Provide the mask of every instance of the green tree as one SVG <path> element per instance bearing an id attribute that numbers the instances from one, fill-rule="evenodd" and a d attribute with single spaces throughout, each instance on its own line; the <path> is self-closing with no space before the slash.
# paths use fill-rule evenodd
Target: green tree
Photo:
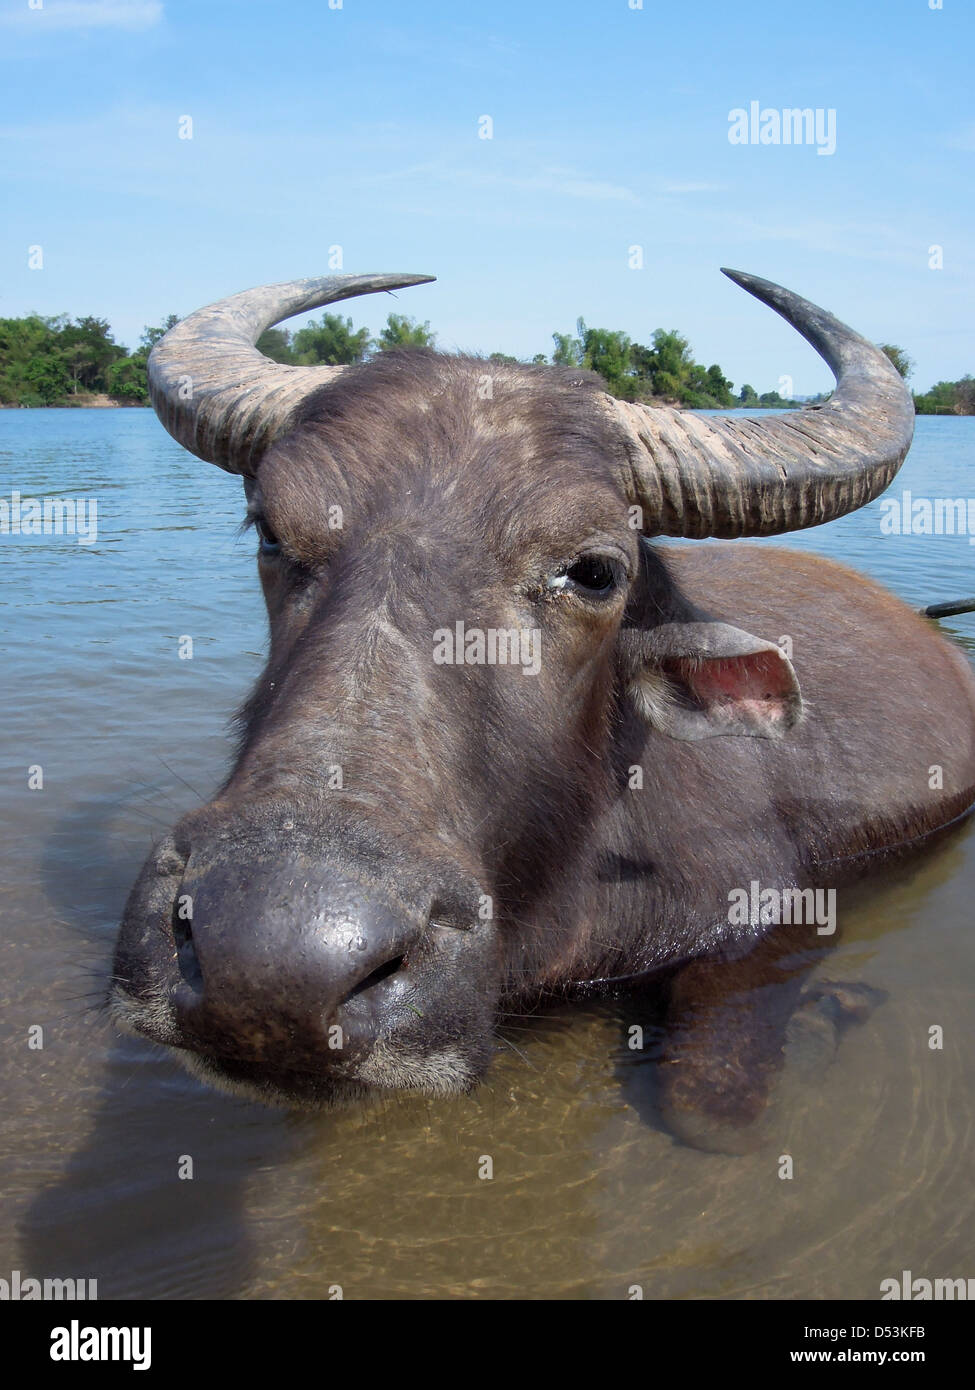
<path id="1" fill-rule="evenodd" d="M 975 414 L 975 379 L 968 375 L 956 382 L 941 381 L 937 383 L 927 392 L 914 397 L 915 409 L 918 414 L 935 414 L 968 415 Z"/>
<path id="2" fill-rule="evenodd" d="M 155 326 L 145 326 L 140 341 L 141 347 L 145 349 L 147 354 L 164 335 L 180 321 L 176 314 L 169 314 L 161 325 Z"/>
<path id="3" fill-rule="evenodd" d="M 380 333 L 375 345 L 379 351 L 386 351 L 397 348 L 434 347 L 436 335 L 430 330 L 429 322 L 419 323 L 410 317 L 390 312 L 385 326 Z"/>
<path id="4" fill-rule="evenodd" d="M 956 403 L 959 409 L 959 413 L 966 415 L 975 415 L 975 379 L 971 375 L 967 375 L 956 383 Z"/>
<path id="5" fill-rule="evenodd" d="M 630 373 L 631 340 L 623 331 L 590 328 L 580 319 L 577 326 L 579 338 L 583 349 L 582 364 L 602 376 L 612 394 L 619 395 L 623 392 L 625 379 Z"/>
<path id="6" fill-rule="evenodd" d="M 654 386 L 657 394 L 676 397 L 679 401 L 683 390 L 687 389 L 693 362 L 690 350 L 689 340 L 675 330 L 656 329 L 653 335 L 653 348 L 652 353 Z"/>
<path id="7" fill-rule="evenodd" d="M 171 312 L 161 324 L 153 326 L 145 326 L 140 338 L 140 345 L 133 353 L 114 362 L 108 369 L 106 390 L 113 399 L 125 404 L 149 405 L 149 400 L 146 373 L 149 354 L 157 342 L 179 322 L 179 317 Z"/>
<path id="8" fill-rule="evenodd" d="M 72 379 L 64 362 L 55 352 L 48 355 L 34 357 L 25 367 L 23 378 L 24 389 L 20 392 L 19 403 L 25 405 L 53 405 L 68 394 L 72 386 Z"/>
<path id="9" fill-rule="evenodd" d="M 552 364 L 571 367 L 579 367 L 583 365 L 584 357 L 584 348 L 580 339 L 569 334 L 564 334 L 556 332 L 553 336 L 554 348 L 552 355 Z"/>
<path id="10" fill-rule="evenodd" d="M 276 328 L 269 328 L 262 333 L 256 344 L 257 350 L 273 361 L 284 364 L 295 364 L 295 355 L 292 345 L 290 332 L 286 329 Z"/>
<path id="11" fill-rule="evenodd" d="M 60 331 L 58 345 L 62 352 L 64 362 L 71 376 L 73 393 L 80 391 L 104 391 L 107 387 L 107 371 L 112 362 L 126 355 L 126 349 L 115 342 L 107 321 L 87 315 L 67 325 Z"/>
<path id="12" fill-rule="evenodd" d="M 644 387 L 648 394 L 652 394 L 652 381 L 655 363 L 655 358 L 652 349 L 638 343 L 632 343 L 630 351 L 631 366 L 637 383 Z"/>
<path id="13" fill-rule="evenodd" d="M 35 314 L 19 319 L 0 319 L 0 402 L 7 404 L 40 405 L 50 404 L 71 390 L 71 378 L 59 344 L 61 331 L 69 321 L 64 317 L 43 317 Z"/>
<path id="14" fill-rule="evenodd" d="M 635 392 L 639 397 L 652 396 L 681 402 L 684 395 L 695 390 L 692 381 L 692 370 L 695 365 L 691 356 L 688 340 L 674 330 L 656 329 L 652 337 L 652 348 L 636 343 L 631 348 L 630 357 L 636 379 Z M 696 389 L 700 392 L 705 377 L 701 368 Z"/>
<path id="15" fill-rule="evenodd" d="M 127 403 L 149 405 L 149 398 L 146 375 L 147 354 L 141 350 L 129 356 L 121 359 L 111 365 L 108 371 L 107 391 L 112 398 Z"/>
<path id="16" fill-rule="evenodd" d="M 902 378 L 907 379 L 912 375 L 915 364 L 903 349 L 898 346 L 890 344 L 881 344 L 881 349 L 895 367 Z"/>
<path id="17" fill-rule="evenodd" d="M 725 377 L 721 369 L 716 363 L 707 369 L 706 377 L 708 394 L 722 407 L 730 407 L 734 402 L 733 383 Z"/>
<path id="18" fill-rule="evenodd" d="M 694 408 L 727 408 L 735 403 L 731 384 L 717 364 L 706 367 L 694 361 L 688 340 L 675 330 L 655 329 L 651 346 L 633 342 L 624 331 L 590 328 L 579 318 L 575 334 L 553 333 L 554 351 L 551 359 L 556 364 L 590 368 L 603 377 L 608 391 L 619 398 L 643 401 L 662 398 Z"/>
<path id="19" fill-rule="evenodd" d="M 369 346 L 369 334 L 366 328 L 354 329 L 352 319 L 332 314 L 324 314 L 319 322 L 312 320 L 294 334 L 292 339 L 293 361 L 303 365 L 347 365 L 363 361 Z"/>

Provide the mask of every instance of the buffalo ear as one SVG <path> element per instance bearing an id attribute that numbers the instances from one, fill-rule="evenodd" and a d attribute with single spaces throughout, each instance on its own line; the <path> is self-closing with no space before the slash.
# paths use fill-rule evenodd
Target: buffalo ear
<path id="1" fill-rule="evenodd" d="M 779 647 L 722 622 L 695 621 L 684 623 L 664 623 L 649 629 L 624 628 L 620 633 L 622 671 L 627 690 L 638 711 L 658 731 L 679 740 L 695 741 L 716 736 L 783 737 L 802 717 L 803 705 L 795 670 Z"/>

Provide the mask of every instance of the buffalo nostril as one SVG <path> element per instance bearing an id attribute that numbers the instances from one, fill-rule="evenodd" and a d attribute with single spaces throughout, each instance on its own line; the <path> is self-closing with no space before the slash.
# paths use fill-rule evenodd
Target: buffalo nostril
<path id="1" fill-rule="evenodd" d="M 391 959 L 373 971 L 358 983 L 342 997 L 339 1003 L 339 1007 L 343 1007 L 354 997 L 372 988 L 402 969 L 405 963 L 405 955 L 400 955 Z"/>
<path id="2" fill-rule="evenodd" d="M 197 994 L 203 991 L 203 977 L 192 935 L 191 922 L 180 915 L 178 906 L 174 905 L 172 920 L 172 932 L 177 958 L 177 965 L 182 978 Z"/>

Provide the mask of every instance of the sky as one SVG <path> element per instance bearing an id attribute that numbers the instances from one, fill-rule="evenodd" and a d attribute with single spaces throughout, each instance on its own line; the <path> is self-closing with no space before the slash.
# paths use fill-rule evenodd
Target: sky
<path id="1" fill-rule="evenodd" d="M 433 273 L 438 283 L 350 303 L 347 312 L 376 333 L 391 309 L 431 322 L 442 348 L 527 355 L 551 351 L 553 330 L 572 331 L 578 317 L 647 343 L 656 327 L 676 328 L 689 337 L 696 359 L 764 392 L 789 382 L 799 396 L 829 387 L 829 371 L 791 329 L 718 273 L 724 264 L 780 282 L 831 310 L 870 339 L 902 345 L 915 361 L 914 388 L 975 372 L 975 120 L 973 0 L 820 0 L 804 5 L 722 0 L 239 0 L 0 0 L 0 314 L 92 314 L 109 320 L 119 341 L 135 347 L 143 328 L 253 285 L 328 273 L 339 246 L 343 271 Z M 819 110 L 822 138 L 811 143 L 732 143 L 732 111 L 760 111 Z"/>

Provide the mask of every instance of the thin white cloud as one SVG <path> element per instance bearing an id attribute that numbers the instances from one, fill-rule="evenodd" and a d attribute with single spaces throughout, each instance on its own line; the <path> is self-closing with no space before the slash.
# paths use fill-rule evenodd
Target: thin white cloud
<path id="1" fill-rule="evenodd" d="M 593 178 L 574 169 L 557 166 L 546 166 L 530 171 L 522 165 L 521 171 L 484 171 L 459 166 L 450 160 L 433 160 L 367 177 L 363 182 L 376 183 L 400 181 L 413 181 L 421 175 L 444 185 L 462 185 L 473 188 L 522 191 L 601 202 L 624 202 L 637 203 L 641 201 L 629 187 Z"/>
<path id="2" fill-rule="evenodd" d="M 448 182 L 481 189 L 513 190 L 601 202 L 622 202 L 639 203 L 639 199 L 629 188 L 564 169 L 544 168 L 536 173 L 480 172 L 469 168 L 451 170 L 443 175 Z"/>
<path id="3" fill-rule="evenodd" d="M 163 17 L 163 6 L 160 0 L 44 0 L 35 8 L 29 6 L 26 0 L 20 0 L 20 4 L 8 4 L 0 13 L 0 26 L 41 34 L 55 30 L 73 30 L 107 28 L 141 31 L 155 26 Z"/>
<path id="4" fill-rule="evenodd" d="M 372 33 L 372 41 L 382 51 L 390 55 L 418 62 L 428 62 L 439 67 L 443 66 L 485 71 L 503 70 L 506 62 L 520 53 L 522 45 L 495 35 L 482 33 L 468 27 L 450 28 L 437 32 L 435 36 L 422 33 L 415 29 L 387 26 L 378 26 Z"/>
<path id="5" fill-rule="evenodd" d="M 927 246 L 932 239 L 927 233 L 923 217 L 913 225 L 906 216 L 903 222 L 895 223 L 812 219 L 794 223 L 778 221 L 773 213 L 766 219 L 760 211 L 755 215 L 743 215 L 725 210 L 718 212 L 701 208 L 697 225 L 707 224 L 727 248 L 736 244 L 741 248 L 747 243 L 777 243 L 799 247 L 808 252 L 883 265 L 919 270 L 927 266 Z"/>
<path id="6" fill-rule="evenodd" d="M 501 182 L 526 190 L 548 192 L 558 195 L 597 201 L 619 201 L 634 202 L 638 201 L 634 193 L 624 186 L 573 174 L 568 171 L 554 170 L 525 178 L 502 178 Z"/>

